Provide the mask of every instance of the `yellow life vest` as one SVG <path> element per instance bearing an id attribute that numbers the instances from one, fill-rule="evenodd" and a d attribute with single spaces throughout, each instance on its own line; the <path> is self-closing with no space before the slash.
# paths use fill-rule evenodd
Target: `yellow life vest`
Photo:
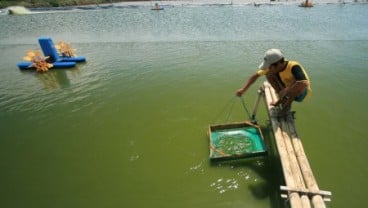
<path id="1" fill-rule="evenodd" d="M 289 87 L 290 86 L 296 81 L 292 73 L 292 68 L 296 65 L 300 66 L 300 67 L 305 75 L 309 83 L 309 78 L 304 69 L 298 62 L 294 61 L 288 61 L 288 63 L 286 67 L 283 71 L 279 72 L 279 76 L 280 76 L 282 82 L 284 83 L 285 87 Z"/>
<path id="2" fill-rule="evenodd" d="M 283 71 L 279 72 L 279 76 L 280 76 L 282 82 L 284 83 L 285 87 L 289 87 L 290 86 L 296 81 L 292 73 L 292 68 L 296 65 L 298 65 L 302 70 L 305 75 L 306 78 L 309 84 L 308 89 L 308 97 L 310 96 L 312 91 L 311 89 L 310 80 L 308 75 L 302 66 L 298 62 L 294 61 L 288 61 L 288 63 L 286 67 Z"/>
<path id="3" fill-rule="evenodd" d="M 310 97 L 312 92 L 311 87 L 310 80 L 308 75 L 302 66 L 298 62 L 294 61 L 288 61 L 288 63 L 285 69 L 281 72 L 279 72 L 279 77 L 280 75 L 281 80 L 285 86 L 286 87 L 288 87 L 296 81 L 293 75 L 291 69 L 292 71 L 293 66 L 297 65 L 300 66 L 300 67 L 305 75 L 308 82 L 309 82 L 308 93 L 307 97 Z M 267 70 L 258 70 L 257 73 L 259 75 L 266 75 L 269 71 L 269 69 L 265 69 Z"/>

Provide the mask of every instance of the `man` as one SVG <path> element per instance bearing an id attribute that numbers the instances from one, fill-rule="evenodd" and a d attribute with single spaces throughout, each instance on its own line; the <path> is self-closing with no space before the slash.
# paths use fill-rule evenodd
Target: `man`
<path id="1" fill-rule="evenodd" d="M 291 105 L 294 100 L 298 102 L 302 102 L 307 95 L 311 94 L 310 81 L 308 76 L 302 66 L 298 62 L 285 60 L 284 56 L 279 49 L 270 49 L 265 52 L 264 60 L 259 67 L 260 70 L 258 71 L 249 78 L 243 87 L 237 90 L 236 95 L 241 96 L 260 76 L 265 75 L 268 81 L 275 90 L 279 96 L 279 100 L 271 104 L 277 106 L 282 105 L 281 115 L 285 115 L 291 110 Z"/>

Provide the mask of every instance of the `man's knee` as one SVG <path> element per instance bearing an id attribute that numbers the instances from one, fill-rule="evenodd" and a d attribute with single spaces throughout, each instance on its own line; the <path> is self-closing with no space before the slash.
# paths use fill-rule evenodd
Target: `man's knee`
<path id="1" fill-rule="evenodd" d="M 296 97 L 300 95 L 306 91 L 304 90 L 308 89 L 304 86 L 305 87 L 294 88 L 290 89 L 289 94 L 290 95 L 294 97 Z"/>
<path id="2" fill-rule="evenodd" d="M 267 81 L 268 81 L 275 90 L 277 93 L 282 90 L 283 87 L 281 87 L 280 82 L 279 84 L 278 77 L 277 78 L 276 74 L 268 73 L 266 76 Z"/>

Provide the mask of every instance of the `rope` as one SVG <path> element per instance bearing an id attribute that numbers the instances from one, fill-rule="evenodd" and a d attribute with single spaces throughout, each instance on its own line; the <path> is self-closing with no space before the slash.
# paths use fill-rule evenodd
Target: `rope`
<path id="1" fill-rule="evenodd" d="M 235 95 L 233 98 L 232 96 L 229 100 L 217 116 L 213 119 L 216 123 L 218 121 L 220 116 L 224 115 L 225 111 L 228 109 L 229 109 L 227 114 L 226 116 L 226 120 L 227 118 L 226 122 L 228 121 L 231 115 L 232 111 L 235 101 L 235 97 L 236 99 Z"/>
<path id="2" fill-rule="evenodd" d="M 224 107 L 220 112 L 215 118 L 214 121 L 216 122 L 218 121 L 220 116 L 224 115 L 225 112 L 228 111 L 226 115 L 226 119 L 225 122 L 228 122 L 230 119 L 233 109 L 235 101 L 235 98 L 238 96 L 234 96 L 228 101 Z M 243 97 L 241 95 L 240 99 L 242 104 L 242 106 L 246 113 L 250 121 L 251 120 L 252 120 L 251 116 L 247 108 Z"/>
<path id="3" fill-rule="evenodd" d="M 242 105 L 248 116 L 249 120 L 252 120 L 251 116 L 245 104 L 244 98 L 241 96 L 240 98 L 242 102 Z"/>
<path id="4" fill-rule="evenodd" d="M 227 116 L 226 121 L 227 123 L 230 119 L 230 117 L 232 113 L 233 108 L 235 101 L 235 99 L 233 99 L 233 102 L 231 102 L 230 110 Z"/>

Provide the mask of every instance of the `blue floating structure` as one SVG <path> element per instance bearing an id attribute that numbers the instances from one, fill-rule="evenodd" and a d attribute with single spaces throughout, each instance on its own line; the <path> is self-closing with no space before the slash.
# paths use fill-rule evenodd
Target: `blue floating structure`
<path id="1" fill-rule="evenodd" d="M 52 69 L 53 68 L 70 68 L 75 66 L 76 64 L 76 62 L 55 62 L 54 61 Z M 19 69 L 23 70 L 30 69 L 34 68 L 30 66 L 34 63 L 25 61 L 23 62 L 19 62 L 17 65 Z"/>
<path id="2" fill-rule="evenodd" d="M 40 46 L 44 54 L 44 56 L 49 56 L 52 62 L 85 62 L 86 60 L 86 58 L 82 56 L 76 57 L 59 56 L 59 55 L 51 38 L 47 37 L 40 37 L 38 41 L 39 41 Z"/>
<path id="3" fill-rule="evenodd" d="M 51 38 L 47 37 L 40 37 L 38 40 L 41 48 L 44 55 L 50 58 L 46 61 L 53 65 L 54 66 L 50 68 L 70 68 L 75 66 L 77 62 L 85 62 L 86 58 L 82 56 L 77 57 L 59 56 L 59 55 Z M 19 69 L 23 70 L 30 69 L 34 68 L 35 67 L 31 67 L 33 63 L 24 61 L 25 62 L 19 62 L 17 65 Z"/>
<path id="4" fill-rule="evenodd" d="M 236 159 L 240 158 L 255 157 L 265 155 L 267 154 L 266 146 L 265 145 L 263 136 L 259 127 L 251 123 L 245 122 L 240 123 L 234 123 L 228 124 L 212 125 L 209 127 L 210 153 L 210 159 L 215 160 Z"/>

